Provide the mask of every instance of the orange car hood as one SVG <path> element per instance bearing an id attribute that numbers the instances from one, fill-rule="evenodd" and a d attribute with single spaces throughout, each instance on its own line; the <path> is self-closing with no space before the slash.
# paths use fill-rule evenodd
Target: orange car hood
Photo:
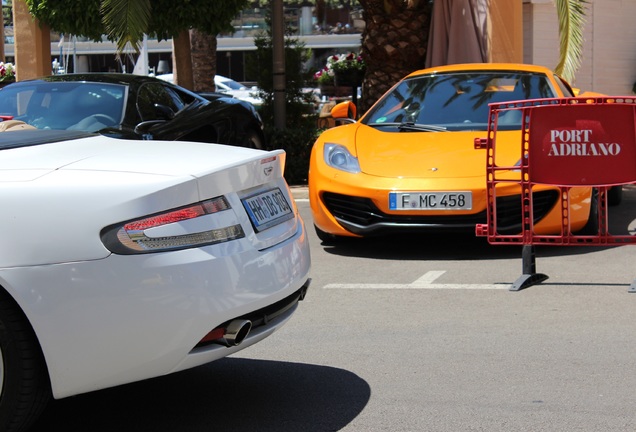
<path id="1" fill-rule="evenodd" d="M 486 149 L 475 149 L 475 138 L 487 138 L 487 131 L 455 132 L 383 132 L 361 124 L 356 133 L 356 151 L 362 172 L 371 175 L 383 177 L 419 178 L 434 177 L 456 178 L 486 176 Z M 519 132 L 498 132 L 497 163 L 514 165 L 520 158 Z M 502 146 L 502 138 L 510 141 L 510 145 Z"/>

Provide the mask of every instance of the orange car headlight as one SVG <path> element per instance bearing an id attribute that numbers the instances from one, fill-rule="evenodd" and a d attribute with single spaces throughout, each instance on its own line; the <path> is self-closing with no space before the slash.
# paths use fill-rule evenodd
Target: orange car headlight
<path id="1" fill-rule="evenodd" d="M 351 153 L 343 146 L 337 144 L 325 143 L 324 148 L 324 159 L 326 164 L 337 169 L 355 174 L 360 172 L 360 167 L 357 158 L 351 155 Z"/>

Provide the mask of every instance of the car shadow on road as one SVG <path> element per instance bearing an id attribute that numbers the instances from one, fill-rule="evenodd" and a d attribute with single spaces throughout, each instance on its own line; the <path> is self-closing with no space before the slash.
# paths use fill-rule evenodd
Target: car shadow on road
<path id="1" fill-rule="evenodd" d="M 324 251 L 330 254 L 342 256 L 353 256 L 363 258 L 413 260 L 426 260 L 430 261 L 443 260 L 509 259 L 522 257 L 522 244 L 505 244 L 492 245 L 484 238 L 473 237 L 469 235 L 452 233 L 444 235 L 438 234 L 419 234 L 388 237 L 354 238 L 339 239 L 335 244 L 322 244 Z M 589 253 L 606 249 L 613 246 L 586 246 L 582 247 L 564 246 L 535 246 L 536 257 L 543 257 L 573 255 Z"/>
<path id="2" fill-rule="evenodd" d="M 368 383 L 352 372 L 331 367 L 306 364 L 236 358 L 230 357 L 199 367 L 171 375 L 54 401 L 49 406 L 31 432 L 62 430 L 66 432 L 139 431 L 165 432 L 186 431 L 190 432 L 205 431 L 290 431 L 294 430 L 311 432 L 340 430 L 360 414 L 369 400 L 371 392 Z"/>

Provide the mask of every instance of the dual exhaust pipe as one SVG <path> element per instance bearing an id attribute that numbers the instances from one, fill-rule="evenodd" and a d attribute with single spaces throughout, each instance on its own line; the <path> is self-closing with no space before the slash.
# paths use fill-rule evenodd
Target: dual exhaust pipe
<path id="1" fill-rule="evenodd" d="M 238 319 L 232 321 L 225 327 L 223 337 L 214 340 L 213 342 L 227 347 L 232 347 L 240 345 L 250 332 L 252 327 L 252 322 L 248 320 Z"/>

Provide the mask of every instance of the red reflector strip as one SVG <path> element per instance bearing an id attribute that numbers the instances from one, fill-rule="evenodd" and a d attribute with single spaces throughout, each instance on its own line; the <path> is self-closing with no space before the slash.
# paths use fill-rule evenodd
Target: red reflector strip
<path id="1" fill-rule="evenodd" d="M 225 329 L 223 328 L 216 328 L 208 333 L 199 343 L 207 342 L 219 339 L 223 337 L 225 333 Z"/>
<path id="2" fill-rule="evenodd" d="M 142 231 L 146 229 L 190 219 L 193 219 L 207 214 L 211 214 L 232 208 L 224 197 L 219 197 L 209 200 L 187 207 L 152 216 L 127 223 L 123 226 L 126 231 Z"/>
<path id="3" fill-rule="evenodd" d="M 261 160 L 261 164 L 263 164 L 275 161 L 276 159 L 276 157 L 274 156 L 267 158 Z"/>
<path id="4" fill-rule="evenodd" d="M 194 218 L 204 215 L 206 213 L 201 205 L 197 205 L 192 207 L 186 208 L 144 219 L 125 224 L 124 228 L 128 231 L 133 230 L 142 230 L 158 226 Z"/>

